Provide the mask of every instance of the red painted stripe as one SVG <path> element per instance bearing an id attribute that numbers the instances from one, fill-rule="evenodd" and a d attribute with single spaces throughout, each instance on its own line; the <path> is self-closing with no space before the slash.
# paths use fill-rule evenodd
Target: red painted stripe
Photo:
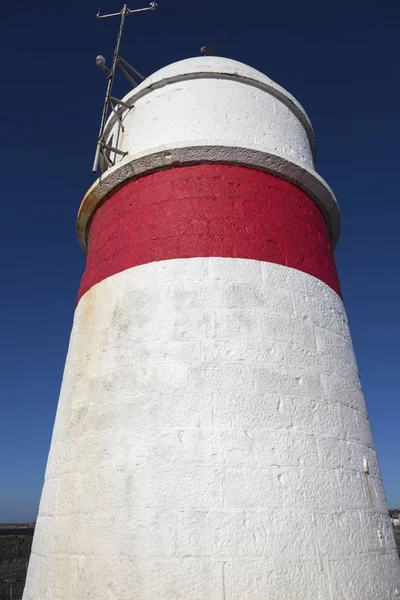
<path id="1" fill-rule="evenodd" d="M 292 267 L 319 278 L 340 294 L 340 287 L 327 227 L 323 215 L 313 201 L 297 187 L 274 176 L 247 168 L 218 165 L 202 165 L 172 169 L 145 176 L 122 187 L 97 210 L 92 222 L 86 268 L 79 291 L 79 298 L 91 287 L 105 278 L 132 267 L 150 262 L 179 258 L 208 257 L 214 256 L 252 259 L 271 262 Z"/>

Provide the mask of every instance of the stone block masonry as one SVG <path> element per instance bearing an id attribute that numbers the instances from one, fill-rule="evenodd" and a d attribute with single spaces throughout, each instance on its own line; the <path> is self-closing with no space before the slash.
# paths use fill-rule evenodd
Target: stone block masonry
<path id="1" fill-rule="evenodd" d="M 183 522 L 179 530 L 181 539 L 180 545 L 188 543 L 190 552 L 201 553 L 201 547 L 207 539 L 222 548 L 235 547 L 239 542 L 236 533 L 236 523 L 243 531 L 247 529 L 246 535 L 249 547 L 254 548 L 253 552 L 258 556 L 262 555 L 261 548 L 268 544 L 279 544 L 277 537 L 290 540 L 289 546 L 282 547 L 283 554 L 289 565 L 292 557 L 306 558 L 310 556 L 315 556 L 315 535 L 310 536 L 300 522 L 301 516 L 297 513 L 291 516 L 286 513 L 286 524 L 282 526 L 290 529 L 290 534 L 282 536 L 280 531 L 268 520 L 268 529 L 265 528 L 266 523 L 255 522 L 245 523 L 240 515 L 235 521 L 235 515 L 231 516 L 230 533 L 234 534 L 229 539 L 221 540 L 221 517 L 216 513 L 208 513 L 208 520 L 214 519 L 215 532 L 210 533 L 209 529 L 204 529 L 206 518 L 206 513 L 193 511 L 191 515 L 191 521 L 187 523 Z M 4 536 L 0 535 L 0 600 L 20 600 L 22 597 L 29 557 L 31 552 L 32 536 Z M 138 546 L 142 549 L 143 555 L 147 553 L 146 547 L 150 543 L 146 528 L 150 524 L 142 521 L 140 529 L 144 534 L 142 539 L 138 539 Z M 158 520 L 171 520 L 171 513 L 158 511 Z M 394 533 L 396 538 L 398 551 L 400 554 L 400 527 L 394 527 Z M 326 548 L 330 546 L 332 539 L 326 534 L 325 539 Z M 377 541 L 374 536 L 371 542 L 372 546 L 377 546 Z M 93 523 L 92 535 L 96 535 L 96 524 Z M 164 546 L 159 555 L 168 554 Z M 193 529 L 193 535 L 186 534 L 189 528 Z M 187 515 L 182 514 L 181 519 L 188 519 Z M 324 516 L 330 521 L 333 515 Z M 224 529 L 229 532 L 229 527 L 226 523 Z M 349 543 L 357 542 L 348 538 Z M 170 533 L 170 540 L 175 537 Z M 319 524 L 317 519 L 316 525 L 318 529 Z M 258 535 L 253 537 L 258 530 Z M 259 549 L 255 549 L 258 543 Z"/>
<path id="2" fill-rule="evenodd" d="M 132 590 L 142 599 L 184 598 L 184 590 L 195 600 L 203 600 L 208 595 L 219 600 L 263 599 L 267 580 L 276 599 L 284 585 L 285 598 L 320 599 L 349 599 L 342 587 L 343 570 L 362 562 L 363 600 L 395 598 L 388 585 L 392 561 L 397 558 L 392 529 L 385 507 L 382 484 L 371 439 L 342 301 L 332 289 L 306 274 L 287 267 L 243 259 L 199 258 L 155 262 L 131 268 L 101 281 L 82 297 L 77 309 L 69 353 L 61 398 L 36 534 L 33 560 L 39 573 L 51 559 L 67 577 L 68 569 L 77 574 L 73 588 L 77 598 L 85 598 L 86 585 L 93 590 L 97 577 L 110 588 L 110 598 L 131 598 Z M 329 301 L 331 319 L 324 330 L 320 328 L 322 316 L 315 306 L 325 310 Z M 96 572 L 105 559 L 111 566 L 109 575 Z M 364 458 L 368 459 L 370 474 L 364 475 Z M 132 588 L 127 591 L 125 575 L 128 571 Z M 36 548 L 46 548 L 46 557 L 36 554 Z M 280 327 L 268 327 L 276 315 Z M 332 387 L 324 387 L 325 373 Z M 236 300 L 232 302 L 232 284 Z"/>

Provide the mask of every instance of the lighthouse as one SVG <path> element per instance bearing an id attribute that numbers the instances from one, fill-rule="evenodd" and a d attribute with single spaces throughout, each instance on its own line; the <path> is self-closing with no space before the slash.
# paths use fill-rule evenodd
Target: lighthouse
<path id="1" fill-rule="evenodd" d="M 105 124 L 101 174 L 85 196 L 78 213 L 77 232 L 88 262 L 80 286 L 24 595 L 26 600 L 391 600 L 400 597 L 400 568 L 333 254 L 340 231 L 339 209 L 331 189 L 315 170 L 315 138 L 309 118 L 295 98 L 265 75 L 240 62 L 212 56 L 183 60 L 159 70 L 126 95 Z"/>

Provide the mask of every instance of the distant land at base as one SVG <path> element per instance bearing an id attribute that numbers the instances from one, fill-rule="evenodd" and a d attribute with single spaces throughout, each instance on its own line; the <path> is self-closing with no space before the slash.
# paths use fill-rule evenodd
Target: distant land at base
<path id="1" fill-rule="evenodd" d="M 6 524 L 0 523 L 0 536 L 6 536 L 10 535 L 13 536 L 33 536 L 34 531 L 35 527 L 35 523 L 28 523 L 20 524 L 22 523 L 14 524 Z"/>

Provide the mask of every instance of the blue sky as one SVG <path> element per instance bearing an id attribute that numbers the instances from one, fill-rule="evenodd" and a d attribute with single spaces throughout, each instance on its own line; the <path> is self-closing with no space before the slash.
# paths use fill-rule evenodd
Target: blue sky
<path id="1" fill-rule="evenodd" d="M 398 173 L 400 128 L 398 76 L 400 5 L 392 1 L 340 0 L 328 3 L 312 0 L 280 2 L 221 0 L 160 0 L 158 12 L 129 17 L 120 54 L 146 75 L 171 62 L 199 54 L 199 47 L 229 32 L 218 53 L 244 62 L 262 71 L 294 94 L 307 110 L 317 136 L 317 169 L 336 192 L 342 215 L 342 235 L 335 253 L 387 494 L 390 506 L 400 505 L 399 448 L 399 300 L 400 295 L 398 225 L 400 220 Z M 21 0 L 1 9 L 0 40 L 3 93 L 0 97 L 2 198 L 1 269 L 2 277 L 1 312 L 0 522 L 35 520 L 80 276 L 84 267 L 84 257 L 75 239 L 75 217 L 81 198 L 93 180 L 91 169 L 106 80 L 93 62 L 97 54 L 111 55 L 117 20 L 95 21 L 99 1 L 103 11 L 113 12 L 122 8 L 119 0 L 70 0 L 65 3 Z M 130 7 L 146 6 L 137 0 Z M 116 93 L 129 91 L 123 86 Z"/>

